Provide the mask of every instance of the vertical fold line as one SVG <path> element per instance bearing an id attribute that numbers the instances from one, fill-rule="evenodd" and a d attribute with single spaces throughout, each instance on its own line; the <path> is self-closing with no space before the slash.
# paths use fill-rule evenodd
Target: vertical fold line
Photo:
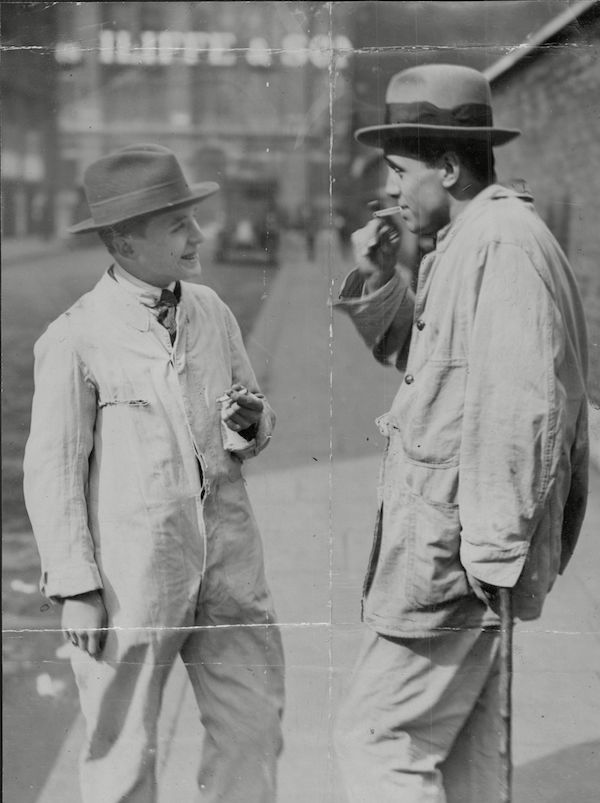
<path id="1" fill-rule="evenodd" d="M 334 412 L 333 389 L 333 364 L 334 348 L 333 325 L 333 236 L 333 178 L 334 111 L 335 54 L 333 48 L 333 2 L 327 2 L 328 16 L 329 59 L 328 66 L 329 92 L 329 215 L 327 262 L 329 289 L 328 293 L 329 327 L 328 349 L 329 363 L 329 503 L 328 507 L 329 527 L 329 592 L 328 687 L 328 769 L 329 799 L 333 799 L 333 780 L 334 776 L 333 763 L 334 759 L 332 745 L 333 723 L 333 589 L 334 530 L 333 513 L 333 420 Z"/>

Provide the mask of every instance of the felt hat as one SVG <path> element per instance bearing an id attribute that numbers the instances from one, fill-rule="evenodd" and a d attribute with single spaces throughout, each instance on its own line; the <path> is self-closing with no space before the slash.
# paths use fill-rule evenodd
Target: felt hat
<path id="1" fill-rule="evenodd" d="M 494 127 L 490 85 L 482 72 L 463 66 L 440 64 L 428 64 L 407 69 L 391 77 L 386 94 L 386 115 L 384 125 L 364 127 L 355 132 L 355 139 L 366 145 L 385 149 L 392 143 L 399 143 L 405 138 L 450 139 L 456 141 L 488 141 L 493 147 L 505 144 L 520 134 L 520 130 Z"/>
<path id="2" fill-rule="evenodd" d="M 212 181 L 188 185 L 180 165 L 174 153 L 165 147 L 148 144 L 138 144 L 129 146 L 103 157 L 90 165 L 85 172 L 83 182 L 91 217 L 69 228 L 69 232 L 74 234 L 94 231 L 137 217 L 195 203 L 217 192 L 220 186 Z"/>

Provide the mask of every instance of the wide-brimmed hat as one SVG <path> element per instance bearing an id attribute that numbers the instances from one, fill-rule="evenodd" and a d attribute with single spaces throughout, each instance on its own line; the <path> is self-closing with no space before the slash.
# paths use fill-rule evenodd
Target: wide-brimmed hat
<path id="1" fill-rule="evenodd" d="M 85 172 L 83 181 L 85 194 L 91 213 L 91 217 L 69 228 L 70 234 L 90 232 L 148 214 L 195 203 L 217 192 L 220 188 L 218 184 L 211 181 L 188 185 L 175 154 L 167 148 L 157 145 L 139 144 L 129 146 L 103 157 L 89 166 Z"/>
<path id="2" fill-rule="evenodd" d="M 364 127 L 356 131 L 355 138 L 363 144 L 384 149 L 394 142 L 398 143 L 407 138 L 449 139 L 461 141 L 488 141 L 493 146 L 503 145 L 522 133 L 517 129 L 496 128 L 493 123 L 491 92 L 487 79 L 479 71 L 463 66 L 440 64 L 432 64 L 414 67 L 398 73 L 391 78 L 386 95 L 386 116 L 384 125 Z"/>

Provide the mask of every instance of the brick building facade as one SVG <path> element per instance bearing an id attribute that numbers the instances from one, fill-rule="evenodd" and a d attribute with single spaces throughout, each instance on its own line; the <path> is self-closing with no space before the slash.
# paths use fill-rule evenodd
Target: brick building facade
<path id="1" fill-rule="evenodd" d="M 493 65 L 487 72 L 492 84 L 495 119 L 503 126 L 520 128 L 524 134 L 511 144 L 497 151 L 498 178 L 523 177 L 532 189 L 538 210 L 563 246 L 575 271 L 582 292 L 590 338 L 590 395 L 593 406 L 600 406 L 600 174 L 600 2 L 581 2 L 571 7 L 571 12 L 539 32 L 538 40 Z"/>

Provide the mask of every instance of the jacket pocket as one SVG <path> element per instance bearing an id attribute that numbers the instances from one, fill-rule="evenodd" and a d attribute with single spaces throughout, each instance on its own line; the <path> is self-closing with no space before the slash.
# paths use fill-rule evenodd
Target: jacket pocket
<path id="1" fill-rule="evenodd" d="M 459 559 L 460 539 L 460 525 L 458 507 L 451 505 L 434 504 L 419 497 L 412 496 L 410 502 L 409 530 L 407 534 L 406 597 L 415 607 L 425 608 L 449 602 L 469 593 L 466 575 Z"/>
<path id="2" fill-rule="evenodd" d="M 393 416 L 399 423 L 404 453 L 409 460 L 430 465 L 446 465 L 458 462 L 467 368 L 465 361 L 437 361 L 431 360 L 418 372 L 409 386 L 402 387 L 392 407 Z"/>

